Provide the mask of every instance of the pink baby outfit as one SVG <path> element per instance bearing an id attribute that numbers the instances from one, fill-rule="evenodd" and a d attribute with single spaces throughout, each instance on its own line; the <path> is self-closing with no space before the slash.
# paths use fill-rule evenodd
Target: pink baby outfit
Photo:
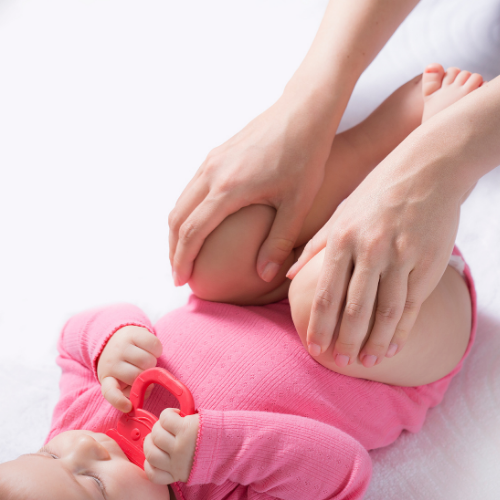
<path id="1" fill-rule="evenodd" d="M 173 487 L 179 500 L 289 499 L 293 500 L 362 499 L 370 478 L 371 464 L 367 450 L 391 444 L 404 429 L 416 433 L 422 426 L 427 410 L 440 402 L 452 378 L 460 369 L 462 362 L 448 375 L 434 383 L 418 387 L 399 387 L 340 375 L 321 366 L 306 352 L 293 326 L 288 301 L 260 307 L 244 307 L 207 302 L 192 296 L 187 305 L 166 315 L 153 326 L 140 308 L 129 305 L 119 305 L 80 314 L 66 324 L 60 338 L 58 364 L 62 367 L 61 396 L 55 409 L 48 441 L 61 432 L 74 429 L 85 429 L 101 432 L 115 426 L 120 414 L 102 398 L 96 374 L 96 362 L 107 341 L 116 330 L 125 325 L 143 326 L 158 336 L 164 346 L 158 366 L 166 368 L 190 388 L 200 415 L 200 427 L 192 471 L 187 483 L 175 483 Z M 156 386 L 144 407 L 158 416 L 165 407 L 178 407 L 175 397 Z M 473 304 L 473 319 L 471 340 L 465 356 L 469 351 L 474 337 L 476 320 L 475 294 L 469 270 L 466 266 L 464 273 L 468 282 Z"/>

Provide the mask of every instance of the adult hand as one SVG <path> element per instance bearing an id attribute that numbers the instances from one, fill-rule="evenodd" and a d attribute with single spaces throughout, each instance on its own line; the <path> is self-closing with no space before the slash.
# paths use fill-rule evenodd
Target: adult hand
<path id="1" fill-rule="evenodd" d="M 257 273 L 266 281 L 271 281 L 291 251 L 323 178 L 324 168 L 337 127 L 357 79 L 419 0 L 330 0 L 317 34 L 305 58 L 286 87 L 284 94 L 273 106 L 255 119 L 229 141 L 212 151 L 183 192 L 169 218 L 170 261 L 173 269 L 174 284 L 178 286 L 185 284 L 191 276 L 194 261 L 206 237 L 229 215 L 250 204 L 268 204 L 277 210 L 276 217 L 267 239 L 262 244 L 257 260 Z"/>
<path id="2" fill-rule="evenodd" d="M 421 171 L 409 162 L 410 167 L 398 166 L 391 155 L 369 175 L 351 195 L 341 204 L 328 222 L 307 244 L 297 263 L 289 270 L 288 277 L 293 278 L 310 259 L 326 246 L 325 255 L 312 307 L 307 336 L 309 351 L 313 356 L 323 352 L 335 341 L 334 357 L 338 366 L 345 366 L 354 362 L 358 355 L 364 366 L 369 367 L 381 362 L 385 356 L 391 357 L 402 349 L 418 315 L 421 305 L 436 286 L 445 270 L 453 247 L 458 227 L 461 199 L 452 190 L 446 176 L 437 169 L 430 175 L 428 170 Z M 369 333 L 370 317 L 375 312 L 373 327 Z M 339 321 L 338 335 L 333 335 Z"/>
<path id="3" fill-rule="evenodd" d="M 278 211 L 267 239 L 262 244 L 257 261 L 257 272 L 265 282 L 271 281 L 293 248 L 305 218 L 320 187 L 324 174 L 324 165 L 329 154 L 337 123 L 332 120 L 332 111 L 322 102 L 321 107 L 314 99 L 302 100 L 298 96 L 285 94 L 274 105 L 252 121 L 241 131 L 225 143 L 211 151 L 181 195 L 169 216 L 169 233 L 170 261 L 173 269 L 174 285 L 179 286 L 185 284 L 190 278 L 195 260 L 207 236 L 228 216 L 243 207 L 253 204 L 265 204 L 274 207 Z"/>

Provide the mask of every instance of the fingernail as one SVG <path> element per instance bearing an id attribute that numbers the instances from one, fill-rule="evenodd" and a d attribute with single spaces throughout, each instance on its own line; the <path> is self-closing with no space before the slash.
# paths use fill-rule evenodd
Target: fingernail
<path id="1" fill-rule="evenodd" d="M 377 360 L 377 357 L 373 355 L 365 355 L 362 360 L 362 362 L 363 366 L 368 367 L 368 368 L 374 366 Z"/>
<path id="2" fill-rule="evenodd" d="M 309 354 L 310 352 L 311 356 L 318 356 L 320 353 L 321 355 L 321 349 L 319 345 L 313 343 L 309 343 L 308 346 Z"/>
<path id="3" fill-rule="evenodd" d="M 394 356 L 397 350 L 398 346 L 395 344 L 391 343 L 389 346 L 388 351 L 387 349 L 386 357 L 390 357 Z"/>
<path id="4" fill-rule="evenodd" d="M 180 282 L 179 277 L 178 279 L 178 275 L 174 270 L 173 274 L 173 278 L 174 286 L 177 287 L 179 286 Z"/>
<path id="5" fill-rule="evenodd" d="M 340 367 L 344 367 L 348 365 L 350 360 L 349 356 L 344 355 L 340 354 L 337 354 L 335 360 L 336 364 Z"/>
<path id="6" fill-rule="evenodd" d="M 287 278 L 289 278 L 289 277 L 294 271 L 298 266 L 298 262 L 296 262 L 296 263 L 292 265 L 290 269 L 288 271 L 286 275 Z"/>
<path id="7" fill-rule="evenodd" d="M 280 267 L 277 263 L 272 262 L 268 262 L 265 267 L 262 273 L 261 277 L 264 281 L 269 282 L 274 278 L 278 271 Z"/>

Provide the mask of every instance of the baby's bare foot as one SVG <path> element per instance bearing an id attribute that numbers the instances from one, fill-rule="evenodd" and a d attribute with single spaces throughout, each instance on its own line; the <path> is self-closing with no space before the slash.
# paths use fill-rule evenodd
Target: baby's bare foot
<path id="1" fill-rule="evenodd" d="M 422 77 L 422 88 L 424 103 L 424 108 L 422 122 L 424 122 L 436 114 L 479 87 L 483 84 L 483 80 L 482 76 L 476 73 L 472 74 L 468 71 L 462 70 L 458 68 L 452 67 L 445 72 L 441 65 L 435 63 L 426 67 Z"/>

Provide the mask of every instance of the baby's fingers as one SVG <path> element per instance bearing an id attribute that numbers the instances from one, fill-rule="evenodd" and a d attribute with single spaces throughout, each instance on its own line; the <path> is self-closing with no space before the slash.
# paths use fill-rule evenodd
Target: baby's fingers
<path id="1" fill-rule="evenodd" d="M 171 472 L 171 455 L 158 446 L 159 435 L 165 434 L 162 441 L 175 438 L 164 431 L 158 434 L 154 432 L 158 425 L 154 425 L 153 432 L 147 435 L 144 441 L 144 452 L 146 460 L 144 464 L 144 469 L 151 482 L 158 484 L 170 484 L 176 481 Z M 172 447 L 171 442 L 166 447 Z"/>
<path id="2" fill-rule="evenodd" d="M 150 397 L 151 393 L 154 388 L 154 384 L 151 384 L 147 389 L 145 393 L 145 398 L 146 400 Z"/>
<path id="3" fill-rule="evenodd" d="M 132 405 L 130 401 L 125 397 L 120 386 L 120 382 L 114 377 L 108 376 L 103 379 L 101 385 L 101 389 L 103 397 L 115 408 L 125 413 L 132 411 Z"/>
<path id="4" fill-rule="evenodd" d="M 147 389 L 145 393 L 145 400 L 146 400 L 150 397 L 151 393 L 154 388 L 154 386 L 152 383 Z M 123 388 L 123 393 L 129 400 L 130 398 L 131 386 L 126 386 L 124 390 Z"/>
<path id="5" fill-rule="evenodd" d="M 144 371 L 138 367 L 131 364 L 125 361 L 121 361 L 116 364 L 111 371 L 110 376 L 115 378 L 126 385 L 132 385 L 137 377 Z"/>
<path id="6" fill-rule="evenodd" d="M 130 344 L 125 347 L 123 354 L 123 360 L 132 365 L 133 365 L 143 371 L 152 368 L 156 366 L 157 362 L 157 358 L 152 354 L 143 349 L 132 344 Z"/>
<path id="7" fill-rule="evenodd" d="M 174 483 L 175 481 L 172 476 L 168 471 L 162 470 L 154 467 L 146 460 L 144 464 L 144 470 L 149 480 L 153 483 L 162 485 L 166 485 Z"/>
<path id="8" fill-rule="evenodd" d="M 150 354 L 156 358 L 160 357 L 162 353 L 162 345 L 160 340 L 154 335 L 150 332 L 143 328 L 138 329 L 134 330 L 134 334 L 132 338 L 132 341 L 134 345 Z"/>

